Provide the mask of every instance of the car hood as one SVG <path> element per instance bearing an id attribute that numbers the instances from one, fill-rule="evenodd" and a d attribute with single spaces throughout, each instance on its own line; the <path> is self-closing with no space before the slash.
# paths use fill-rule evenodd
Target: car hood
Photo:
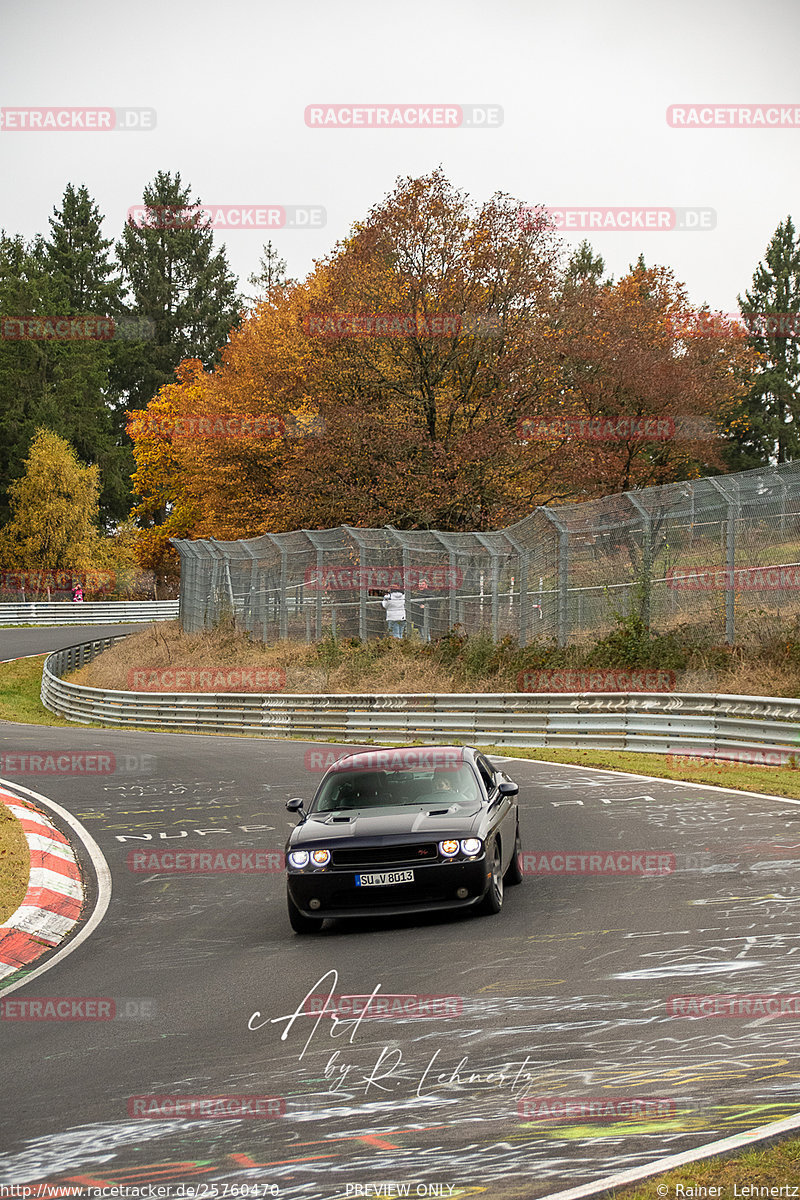
<path id="1" fill-rule="evenodd" d="M 322 842 L 333 839 L 345 842 L 353 840 L 373 841 L 386 838 L 399 839 L 410 837 L 414 840 L 437 839 L 448 836 L 468 837 L 479 824 L 483 807 L 480 802 L 463 801 L 452 805 L 426 808 L 399 808 L 394 806 L 380 809 L 358 809 L 310 815 L 307 820 L 293 830 L 289 840 L 291 845 L 309 842 Z"/>

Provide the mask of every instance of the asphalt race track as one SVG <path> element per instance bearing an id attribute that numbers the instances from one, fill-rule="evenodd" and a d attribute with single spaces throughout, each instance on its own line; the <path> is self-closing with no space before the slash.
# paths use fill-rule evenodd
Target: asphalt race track
<path id="1" fill-rule="evenodd" d="M 510 890 L 498 917 L 431 916 L 327 925 L 321 936 L 299 938 L 288 928 L 281 871 L 208 873 L 131 870 L 128 855 L 137 850 L 280 850 L 293 822 L 283 807 L 291 795 L 310 795 L 319 777 L 307 743 L 26 725 L 0 724 L 1 753 L 103 750 L 118 767 L 106 776 L 5 776 L 61 804 L 82 821 L 105 854 L 114 884 L 110 907 L 98 929 L 69 956 L 7 998 L 98 997 L 115 999 L 117 1016 L 107 1021 L 1 1020 L 0 1183 L 90 1183 L 97 1186 L 196 1185 L 260 1185 L 248 1194 L 317 1200 L 368 1194 L 355 1187 L 408 1184 L 412 1195 L 542 1197 L 790 1115 L 800 1109 L 800 1058 L 793 1019 L 754 1015 L 695 1018 L 670 1015 L 670 996 L 800 992 L 800 827 L 800 804 L 541 763 L 512 762 L 506 768 L 519 783 L 523 849 L 530 854 L 643 852 L 675 856 L 669 873 L 658 875 L 533 874 Z M 137 1097 L 243 1095 L 281 1098 L 283 1115 L 267 1119 L 147 1118 Z M 449 997 L 442 1015 L 396 1014 L 338 1023 L 303 1012 L 307 995 L 371 995 Z M 92 636 L 86 629 L 3 631 L 2 658 Z M 601 1099 L 617 1106 L 617 1116 L 562 1118 L 541 1101 Z M 625 1114 L 632 1097 L 659 1102 L 639 1118 Z"/>
<path id="2" fill-rule="evenodd" d="M 96 624 L 85 626 L 22 627 L 17 629 L 10 627 L 0 627 L 0 660 L 43 653 L 88 641 L 93 639 L 145 631 L 149 626 L 145 623 L 113 623 L 106 625 Z"/>

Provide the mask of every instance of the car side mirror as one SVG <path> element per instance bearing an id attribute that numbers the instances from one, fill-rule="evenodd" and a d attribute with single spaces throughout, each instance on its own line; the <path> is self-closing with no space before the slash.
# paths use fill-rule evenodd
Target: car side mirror
<path id="1" fill-rule="evenodd" d="M 303 798 L 296 797 L 291 799 L 286 802 L 286 807 L 287 811 L 305 816 L 303 809 L 304 802 Z"/>
<path id="2" fill-rule="evenodd" d="M 509 781 L 507 782 L 501 782 L 498 787 L 499 796 L 514 796 L 518 794 L 519 790 L 518 784 Z"/>

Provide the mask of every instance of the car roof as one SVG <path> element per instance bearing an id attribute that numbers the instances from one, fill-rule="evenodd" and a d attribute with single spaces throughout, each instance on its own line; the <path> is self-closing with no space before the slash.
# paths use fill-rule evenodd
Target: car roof
<path id="1" fill-rule="evenodd" d="M 376 747 L 368 751 L 348 753 L 331 765 L 328 773 L 357 769 L 363 770 L 400 769 L 407 765 L 411 770 L 416 766 L 425 769 L 424 758 L 431 755 L 431 767 L 443 766 L 447 763 L 471 761 L 475 753 L 472 747 L 455 746 L 429 745 L 427 746 L 394 746 Z M 415 764 L 412 757 L 418 755 L 420 760 Z"/>

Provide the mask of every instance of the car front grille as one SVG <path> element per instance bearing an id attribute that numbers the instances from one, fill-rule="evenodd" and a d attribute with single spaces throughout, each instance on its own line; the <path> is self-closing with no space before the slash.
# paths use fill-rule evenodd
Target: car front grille
<path id="1" fill-rule="evenodd" d="M 407 905 L 417 905 L 427 903 L 445 903 L 455 901 L 455 887 L 432 880 L 429 884 L 419 882 L 382 887 L 358 887 L 337 889 L 328 897 L 323 906 L 324 909 L 366 909 L 390 905 L 397 908 Z"/>
<path id="2" fill-rule="evenodd" d="M 367 846 L 332 850 L 332 867 L 343 869 L 380 867 L 389 864 L 413 865 L 439 861 L 438 848 L 436 843 L 378 846 L 373 847 Z"/>

